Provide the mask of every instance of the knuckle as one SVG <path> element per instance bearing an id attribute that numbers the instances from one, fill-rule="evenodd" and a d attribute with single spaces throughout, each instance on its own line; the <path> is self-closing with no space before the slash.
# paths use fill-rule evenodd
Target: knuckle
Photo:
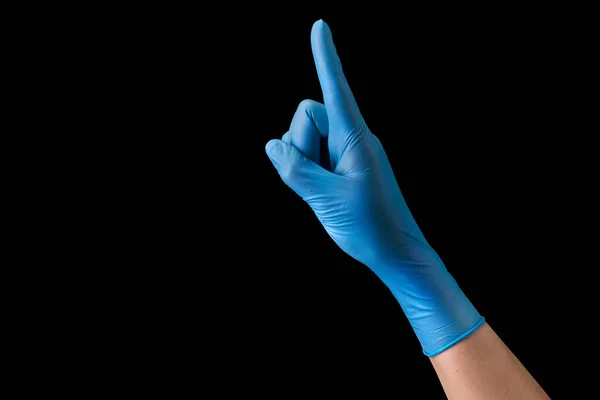
<path id="1" fill-rule="evenodd" d="M 281 169 L 280 174 L 281 177 L 284 182 L 289 185 L 293 181 L 295 176 L 294 167 L 291 165 L 287 165 Z"/>
<path id="2" fill-rule="evenodd" d="M 313 110 L 317 104 L 314 100 L 306 99 L 305 99 L 301 101 L 298 106 L 298 110 L 307 112 Z"/>
<path id="3" fill-rule="evenodd" d="M 280 175 L 282 179 L 288 186 L 293 185 L 301 180 L 303 167 L 306 161 L 306 157 L 300 157 L 300 158 L 288 164 L 280 170 Z"/>

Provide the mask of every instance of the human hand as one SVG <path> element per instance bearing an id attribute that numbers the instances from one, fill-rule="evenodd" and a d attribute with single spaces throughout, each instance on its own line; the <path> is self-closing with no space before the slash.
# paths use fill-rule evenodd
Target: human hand
<path id="1" fill-rule="evenodd" d="M 323 93 L 324 104 L 309 100 L 302 101 L 293 118 L 288 132 L 280 139 L 267 142 L 266 152 L 285 183 L 309 204 L 327 232 L 343 251 L 372 269 L 390 289 L 398 300 L 423 346 L 425 354 L 432 355 L 455 343 L 480 325 L 484 321 L 464 295 L 435 252 L 428 244 L 410 212 L 401 192 L 381 142 L 369 129 L 362 117 L 343 72 L 328 26 L 321 19 L 313 25 L 311 40 L 314 58 Z M 320 137 L 327 137 L 328 168 L 320 164 Z"/>

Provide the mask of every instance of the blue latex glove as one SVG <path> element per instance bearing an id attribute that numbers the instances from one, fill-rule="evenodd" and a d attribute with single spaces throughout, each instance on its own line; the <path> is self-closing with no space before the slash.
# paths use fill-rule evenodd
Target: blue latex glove
<path id="1" fill-rule="evenodd" d="M 289 130 L 281 140 L 270 140 L 266 146 L 267 153 L 284 182 L 308 203 L 328 233 L 343 251 L 372 269 L 389 288 L 401 306 L 422 345 L 425 355 L 432 356 L 438 354 L 469 335 L 483 323 L 483 319 L 461 290 L 438 256 L 425 239 L 407 207 L 381 143 L 365 124 L 346 80 L 327 25 L 320 19 L 313 26 L 311 36 L 313 54 L 324 98 L 324 104 L 308 100 L 302 102 L 294 116 Z M 320 137 L 327 137 L 330 166 L 327 170 L 320 165 Z"/>

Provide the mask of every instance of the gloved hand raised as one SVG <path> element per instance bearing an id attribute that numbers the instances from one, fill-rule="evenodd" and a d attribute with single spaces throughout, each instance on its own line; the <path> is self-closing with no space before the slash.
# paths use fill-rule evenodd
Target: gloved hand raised
<path id="1" fill-rule="evenodd" d="M 429 356 L 437 354 L 461 340 L 482 324 L 484 320 L 463 293 L 438 256 L 428 244 L 406 205 L 382 145 L 377 137 L 371 133 L 362 117 L 346 80 L 327 25 L 321 19 L 313 25 L 311 36 L 313 54 L 323 94 L 324 104 L 308 100 L 302 101 L 295 114 L 288 132 L 283 135 L 282 140 L 270 140 L 265 149 L 284 182 L 309 204 L 328 233 L 341 249 L 373 270 L 389 288 L 399 302 L 422 345 L 424 353 Z M 327 137 L 330 164 L 328 170 L 320 166 L 320 137 Z"/>

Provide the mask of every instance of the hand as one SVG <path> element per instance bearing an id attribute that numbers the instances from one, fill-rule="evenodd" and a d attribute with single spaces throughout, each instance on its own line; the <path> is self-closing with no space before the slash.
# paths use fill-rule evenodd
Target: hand
<path id="1" fill-rule="evenodd" d="M 406 205 L 382 145 L 377 137 L 370 131 L 361 115 L 344 75 L 328 26 L 322 21 L 316 21 L 311 34 L 313 54 L 323 93 L 324 104 L 308 100 L 303 101 L 294 115 L 289 131 L 281 139 L 267 142 L 266 151 L 284 182 L 308 203 L 328 233 L 343 251 L 372 269 L 392 291 L 402 307 L 428 355 L 436 354 L 459 340 L 482 323 L 482 319 L 460 290 L 433 249 L 428 244 Z M 329 162 L 328 169 L 320 165 L 320 137 L 326 137 Z"/>
<path id="2" fill-rule="evenodd" d="M 330 31 L 324 22 L 320 21 L 314 25 L 312 33 L 312 47 L 319 78 L 322 85 L 325 105 L 309 100 L 301 102 L 293 118 L 289 131 L 283 136 L 282 141 L 274 140 L 267 144 L 268 154 L 281 175 L 283 181 L 309 204 L 330 236 L 347 254 L 368 265 L 376 264 L 375 260 L 398 257 L 399 250 L 411 251 L 418 246 L 425 254 L 431 250 L 409 211 L 401 193 L 381 143 L 370 131 L 361 115 L 344 75 L 332 41 Z M 319 165 L 320 137 L 327 137 L 330 166 L 329 171 Z"/>

